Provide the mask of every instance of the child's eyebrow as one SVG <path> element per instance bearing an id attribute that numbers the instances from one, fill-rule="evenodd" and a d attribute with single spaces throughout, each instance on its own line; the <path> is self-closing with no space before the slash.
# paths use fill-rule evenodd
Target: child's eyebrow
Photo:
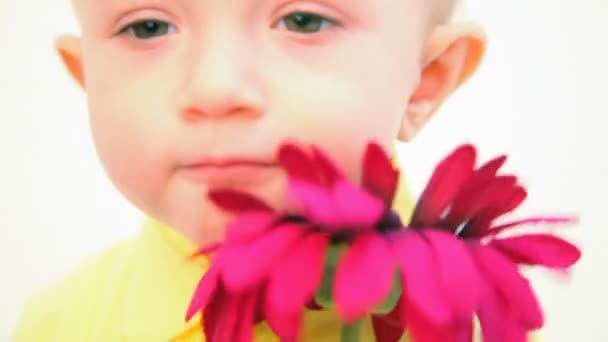
<path id="1" fill-rule="evenodd" d="M 102 5 L 111 5 L 111 7 L 125 5 L 136 5 L 139 3 L 149 3 L 151 0 L 73 0 L 77 3 L 84 5 L 93 5 L 93 4 L 97 6 Z M 362 7 L 368 7 L 370 1 L 364 0 L 321 0 L 321 2 L 325 2 L 329 4 L 340 5 L 347 5 Z M 260 0 L 240 0 L 257 3 L 255 2 L 260 2 Z M 215 1 L 224 1 L 222 0 L 212 0 Z M 203 0 L 196 0 L 199 1 L 205 1 Z"/>
<path id="2" fill-rule="evenodd" d="M 216 1 L 226 1 L 224 0 L 73 0 L 80 6 L 80 10 L 85 9 L 90 13 L 94 13 L 93 17 L 101 17 L 130 8 L 142 6 L 155 5 L 160 6 L 169 2 L 178 2 L 184 5 L 193 2 Z M 354 13 L 360 14 L 365 13 L 370 14 L 374 12 L 374 8 L 372 5 L 376 0 L 317 0 L 322 6 L 322 4 L 346 11 L 346 14 L 352 17 L 358 17 Z M 291 2 L 292 1 L 272 0 L 237 0 L 241 3 L 251 5 L 261 5 L 260 2 L 281 3 Z M 396 1 L 403 1 L 401 0 L 393 0 Z"/>

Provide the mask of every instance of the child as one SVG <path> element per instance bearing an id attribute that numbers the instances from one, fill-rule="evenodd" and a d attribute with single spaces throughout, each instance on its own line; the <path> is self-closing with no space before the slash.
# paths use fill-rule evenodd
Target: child
<path id="1" fill-rule="evenodd" d="M 197 247 L 221 239 L 228 216 L 210 204 L 205 194 L 211 188 L 230 187 L 251 192 L 280 209 L 285 203 L 285 176 L 277 166 L 275 151 L 281 142 L 292 139 L 321 146 L 356 180 L 365 144 L 372 138 L 391 151 L 395 140 L 410 141 L 449 95 L 478 67 L 485 45 L 483 33 L 476 25 L 450 22 L 454 0 L 333 0 L 311 1 L 256 0 L 182 0 L 178 1 L 134 0 L 75 0 L 75 9 L 81 24 L 82 37 L 62 36 L 57 41 L 57 49 L 71 75 L 87 93 L 93 136 L 102 162 L 113 183 L 132 202 L 149 215 L 140 236 L 116 246 L 79 267 L 70 276 L 31 299 L 17 329 L 16 341 L 196 341 L 202 339 L 200 316 L 187 324 L 184 318 L 194 287 L 208 266 L 207 260 L 187 258 Z M 329 313 L 308 312 L 304 341 L 336 341 L 339 326 Z M 256 340 L 275 341 L 268 327 L 261 323 L 256 329 Z M 364 341 L 371 340 L 371 330 L 367 326 Z"/>

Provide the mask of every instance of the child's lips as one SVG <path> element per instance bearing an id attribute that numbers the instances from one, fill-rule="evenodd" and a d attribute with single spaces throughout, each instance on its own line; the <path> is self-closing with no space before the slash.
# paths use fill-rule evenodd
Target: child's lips
<path id="1" fill-rule="evenodd" d="M 227 159 L 204 160 L 183 165 L 178 168 L 178 172 L 187 179 L 198 184 L 204 184 L 211 187 L 239 186 L 259 184 L 279 174 L 280 170 L 278 163 L 274 161 L 239 158 L 231 158 Z"/>

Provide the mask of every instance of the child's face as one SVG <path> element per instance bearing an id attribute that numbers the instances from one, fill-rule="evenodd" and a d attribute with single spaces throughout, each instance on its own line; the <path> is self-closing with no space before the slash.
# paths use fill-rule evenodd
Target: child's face
<path id="1" fill-rule="evenodd" d="M 288 139 L 317 144 L 329 151 L 353 178 L 357 178 L 363 149 L 370 139 L 377 140 L 390 150 L 400 131 L 411 125 L 407 114 L 412 104 L 412 95 L 420 86 L 429 9 L 428 0 L 325 0 L 321 1 L 239 0 L 206 1 L 200 0 L 151 1 L 119 0 L 83 0 L 79 7 L 83 33 L 81 47 L 80 75 L 87 93 L 93 134 L 101 160 L 114 183 L 133 202 L 145 211 L 201 242 L 219 238 L 225 218 L 205 197 L 207 190 L 214 187 L 234 187 L 252 192 L 280 208 L 284 202 L 285 178 L 276 165 L 275 153 L 280 143 Z"/>

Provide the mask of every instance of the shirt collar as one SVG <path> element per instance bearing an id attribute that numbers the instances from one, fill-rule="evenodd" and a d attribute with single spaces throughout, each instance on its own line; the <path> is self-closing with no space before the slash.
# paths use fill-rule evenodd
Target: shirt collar
<path id="1" fill-rule="evenodd" d="M 124 330 L 127 340 L 168 340 L 187 331 L 193 330 L 196 326 L 200 326 L 200 314 L 196 316 L 189 322 L 185 322 L 185 315 L 192 296 L 198 282 L 209 266 L 209 260 L 204 257 L 192 258 L 192 254 L 197 250 L 195 245 L 173 229 L 155 220 L 146 218 L 140 238 L 135 243 L 135 247 L 132 252 L 133 268 L 125 292 L 125 306 L 123 316 Z"/>

